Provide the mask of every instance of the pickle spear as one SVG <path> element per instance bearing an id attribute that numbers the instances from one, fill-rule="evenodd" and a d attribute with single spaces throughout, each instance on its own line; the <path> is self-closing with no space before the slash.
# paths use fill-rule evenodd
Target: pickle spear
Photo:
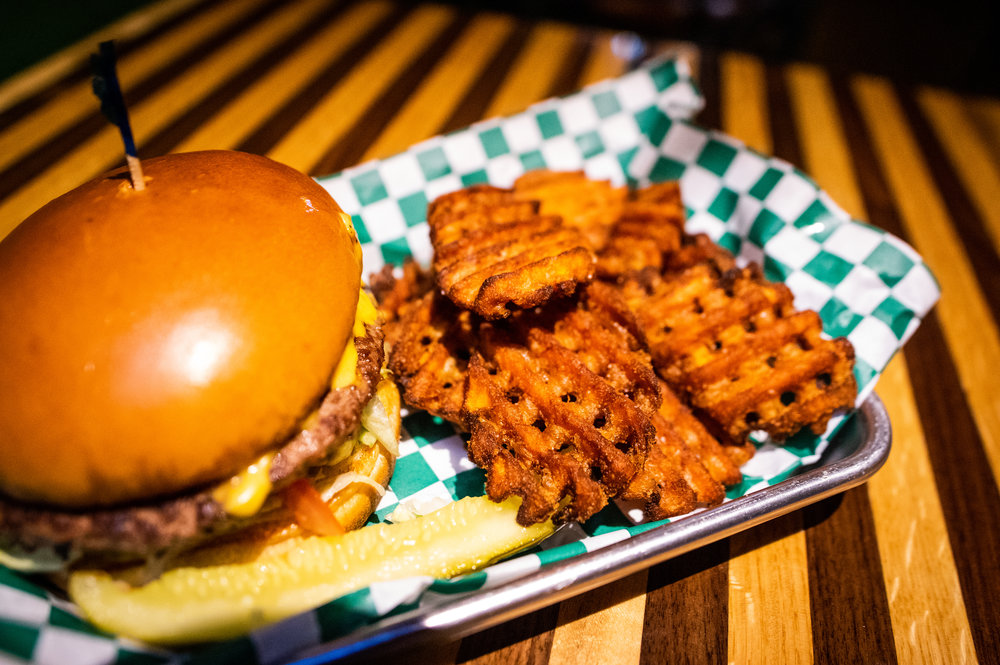
<path id="1" fill-rule="evenodd" d="M 146 585 L 135 587 L 102 571 L 78 571 L 69 576 L 69 595 L 93 624 L 106 631 L 154 644 L 188 644 L 237 637 L 265 625 L 321 605 L 340 596 L 376 582 L 418 576 L 445 578 L 476 570 L 549 536 L 555 529 L 550 521 L 524 528 L 514 521 L 520 501 L 516 496 L 498 505 L 484 497 L 469 497 L 446 505 L 432 513 L 398 524 L 374 524 L 339 536 L 298 538 L 285 542 L 277 552 L 266 552 L 253 562 L 174 568 Z"/>

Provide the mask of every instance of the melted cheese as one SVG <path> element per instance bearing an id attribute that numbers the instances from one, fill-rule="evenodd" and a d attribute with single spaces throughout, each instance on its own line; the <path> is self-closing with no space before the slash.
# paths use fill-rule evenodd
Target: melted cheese
<path id="1" fill-rule="evenodd" d="M 366 332 L 365 325 L 376 325 L 378 317 L 378 311 L 371 299 L 365 291 L 361 290 L 353 329 L 353 333 L 347 344 L 335 370 L 331 382 L 331 388 L 337 389 L 352 385 L 357 379 L 357 364 L 358 356 L 354 338 L 364 336 Z"/>
<path id="2" fill-rule="evenodd" d="M 239 517 L 249 517 L 259 511 L 271 490 L 272 486 L 269 476 L 270 469 L 275 453 L 269 452 L 262 456 L 255 462 L 223 484 L 219 485 L 213 493 L 213 497 L 221 504 L 225 511 L 231 515 Z"/>
<path id="3" fill-rule="evenodd" d="M 259 511 L 272 489 L 269 473 L 274 454 L 270 452 L 213 490 L 213 497 L 228 514 L 239 517 L 249 517 Z M 370 297 L 362 288 L 360 292 L 352 335 L 331 378 L 331 389 L 339 389 L 357 382 L 357 365 L 358 355 L 353 338 L 366 335 L 365 324 L 376 325 L 379 312 Z M 347 438 L 333 453 L 333 463 L 348 458 L 357 439 L 353 436 Z M 319 417 L 317 408 L 302 421 L 302 429 L 308 429 Z"/>

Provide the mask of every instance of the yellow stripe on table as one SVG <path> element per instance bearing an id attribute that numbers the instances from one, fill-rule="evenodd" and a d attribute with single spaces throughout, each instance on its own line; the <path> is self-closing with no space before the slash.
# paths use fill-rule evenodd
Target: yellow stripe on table
<path id="1" fill-rule="evenodd" d="M 896 357 L 880 378 L 879 391 L 883 394 L 894 432 L 893 448 L 887 463 L 869 482 L 869 491 L 876 527 L 885 586 L 887 591 L 896 649 L 900 663 L 937 662 L 975 662 L 975 654 L 958 578 L 924 437 L 903 357 Z"/>
<path id="2" fill-rule="evenodd" d="M 731 542 L 729 572 L 729 633 L 728 646 L 729 662 L 742 664 L 809 663 L 812 657 L 812 641 L 807 552 L 805 533 L 802 529 L 801 513 L 794 513 L 733 536 Z M 791 534 L 771 540 L 775 534 L 783 534 L 783 528 L 789 530 Z"/>
<path id="3" fill-rule="evenodd" d="M 973 662 L 971 634 L 959 590 L 957 574 L 936 489 L 926 443 L 903 356 L 895 357 L 881 378 L 877 389 L 886 406 L 893 426 L 893 446 L 886 464 L 867 484 L 874 519 L 896 650 L 901 662 Z M 840 204 L 859 219 L 868 219 L 829 81 L 818 66 L 798 65 L 789 68 L 787 73 L 793 110 L 805 159 L 804 169 Z"/>
<path id="4" fill-rule="evenodd" d="M 130 86 L 141 81 L 194 46 L 243 17 L 259 4 L 255 0 L 235 0 L 217 6 L 199 15 L 196 21 L 186 22 L 119 60 L 118 65 L 119 78 L 127 99 Z M 7 128 L 0 135 L 0 169 L 5 168 L 85 116 L 98 111 L 99 104 L 92 91 L 90 79 L 65 88 L 43 106 Z M 92 53 L 96 48 L 97 41 L 86 44 Z"/>
<path id="5" fill-rule="evenodd" d="M 301 90 L 326 66 L 366 36 L 367 31 L 397 7 L 386 1 L 377 0 L 353 5 L 345 13 L 280 61 L 274 68 L 222 110 L 199 127 L 194 133 L 178 146 L 177 152 L 216 148 L 234 148 L 283 104 Z"/>
<path id="6" fill-rule="evenodd" d="M 454 15 L 454 11 L 438 6 L 421 6 L 381 42 L 371 54 L 353 68 L 348 76 L 317 103 L 306 117 L 269 152 L 269 157 L 309 173 L 326 151 L 340 140 L 378 97 L 414 59 L 445 27 Z"/>
<path id="7" fill-rule="evenodd" d="M 146 140 L 186 111 L 267 48 L 301 26 L 323 7 L 325 0 L 304 0 L 286 6 L 271 18 L 231 41 L 140 104 L 131 109 L 131 122 L 137 145 L 141 147 Z M 26 217 L 51 199 L 98 175 L 123 155 L 121 139 L 116 127 L 108 125 L 0 204 L 0 236 L 4 236 Z"/>
<path id="8" fill-rule="evenodd" d="M 554 631 L 548 665 L 589 665 L 596 662 L 605 665 L 639 665 L 641 654 L 647 575 L 645 570 L 564 601 L 559 606 L 558 623 Z"/>
<path id="9" fill-rule="evenodd" d="M 522 111 L 528 106 L 547 97 L 554 81 L 565 59 L 565 54 L 571 51 L 577 32 L 568 26 L 552 23 L 540 23 L 534 28 L 528 41 L 485 113 L 484 117 L 504 116 Z"/>
<path id="10" fill-rule="evenodd" d="M 397 113 L 390 124 L 364 154 L 363 161 L 401 152 L 413 144 L 436 134 L 463 98 L 467 91 L 481 75 L 483 70 L 515 27 L 514 21 L 508 17 L 494 14 L 484 14 L 477 17 L 448 52 L 441 63 L 428 75 L 418 90 Z"/>
<path id="11" fill-rule="evenodd" d="M 919 91 L 918 97 L 921 107 L 931 123 L 939 140 L 947 152 L 952 166 L 969 194 L 991 237 L 995 250 L 1000 250 L 1000 164 L 988 149 L 989 137 L 984 137 L 975 125 L 966 105 L 958 94 L 946 90 L 924 88 Z"/>
<path id="12" fill-rule="evenodd" d="M 723 127 L 725 132 L 744 142 L 750 147 L 765 154 L 772 153 L 772 141 L 768 125 L 767 94 L 767 87 L 764 67 L 758 59 L 740 54 L 725 54 L 720 59 L 720 89 Z"/>
<path id="13" fill-rule="evenodd" d="M 613 50 L 613 40 L 617 33 L 609 31 L 601 31 L 593 41 L 593 47 L 581 75 L 580 86 L 584 86 L 602 80 L 619 76 L 625 72 L 626 62 Z"/>
<path id="14" fill-rule="evenodd" d="M 854 172 L 847 141 L 837 113 L 834 96 L 827 79 L 820 67 L 802 64 L 788 66 L 786 73 L 792 109 L 799 132 L 799 137 L 806 169 L 822 188 L 828 192 L 833 200 L 855 218 L 862 220 L 867 219 Z"/>
<path id="15" fill-rule="evenodd" d="M 1000 480 L 1000 402 L 995 396 L 996 368 L 1000 366 L 1000 336 L 952 222 L 887 80 L 867 76 L 856 78 L 852 87 L 860 106 L 903 222 L 917 250 L 935 273 L 942 287 L 942 298 L 937 306 L 943 331 L 951 351 L 984 445 L 995 478 Z"/>

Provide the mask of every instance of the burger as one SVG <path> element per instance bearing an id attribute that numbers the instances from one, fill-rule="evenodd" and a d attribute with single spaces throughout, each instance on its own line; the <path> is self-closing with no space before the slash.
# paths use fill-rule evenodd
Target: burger
<path id="1" fill-rule="evenodd" d="M 145 189 L 133 188 L 127 168 L 108 173 L 50 202 L 23 222 L 0 245 L 0 563 L 22 570 L 60 575 L 79 567 L 110 569 L 135 566 L 149 577 L 189 554 L 228 542 L 247 555 L 268 543 L 299 534 L 328 534 L 360 527 L 373 512 L 392 474 L 399 438 L 399 395 L 386 372 L 377 312 L 361 281 L 362 255 L 351 219 L 315 180 L 265 157 L 230 151 L 203 151 L 143 160 Z"/>

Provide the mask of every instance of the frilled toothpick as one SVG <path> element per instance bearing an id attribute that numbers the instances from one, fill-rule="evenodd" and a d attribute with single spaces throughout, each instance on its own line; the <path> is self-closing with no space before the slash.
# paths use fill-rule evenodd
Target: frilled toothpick
<path id="1" fill-rule="evenodd" d="M 124 144 L 126 159 L 134 189 L 139 192 L 145 188 L 142 170 L 132 134 L 127 110 L 120 87 L 116 71 L 116 55 L 113 41 L 106 41 L 99 44 L 99 52 L 91 55 L 91 64 L 94 76 L 92 85 L 94 93 L 101 100 L 101 110 L 111 123 L 118 127 Z"/>

